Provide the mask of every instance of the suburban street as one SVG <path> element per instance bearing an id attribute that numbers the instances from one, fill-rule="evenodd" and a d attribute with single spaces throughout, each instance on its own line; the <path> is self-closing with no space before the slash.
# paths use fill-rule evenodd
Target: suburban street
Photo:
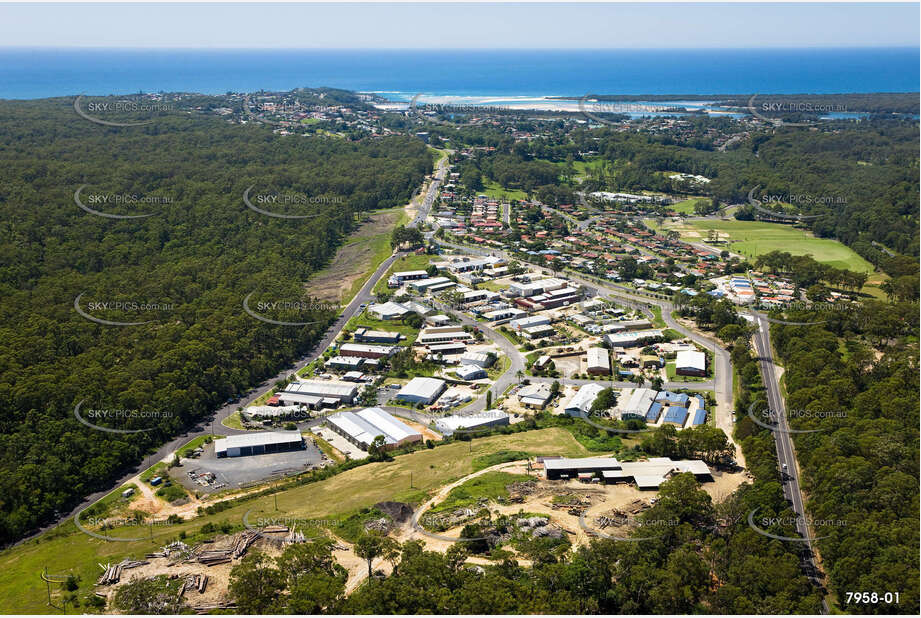
<path id="1" fill-rule="evenodd" d="M 712 352 L 714 361 L 712 386 L 717 400 L 717 408 L 715 416 L 717 427 L 722 428 L 732 442 L 733 430 L 734 396 L 732 385 L 732 366 L 729 352 L 714 339 L 691 330 L 681 325 L 671 316 L 674 306 L 666 300 L 647 297 L 636 294 L 632 289 L 612 283 L 587 278 L 567 271 L 566 276 L 572 281 L 591 289 L 595 289 L 602 296 L 615 299 L 620 303 L 640 309 L 646 308 L 650 305 L 658 305 L 661 309 L 662 317 L 667 327 L 677 331 Z M 440 245 L 472 253 L 500 256 L 508 260 L 526 261 L 498 250 L 486 250 L 435 240 Z M 666 388 L 674 388 L 703 389 L 705 383 L 693 382 L 671 383 L 665 384 Z M 741 464 L 743 460 L 740 446 L 736 445 L 736 458 Z M 624 387 L 635 387 L 634 383 Z"/>

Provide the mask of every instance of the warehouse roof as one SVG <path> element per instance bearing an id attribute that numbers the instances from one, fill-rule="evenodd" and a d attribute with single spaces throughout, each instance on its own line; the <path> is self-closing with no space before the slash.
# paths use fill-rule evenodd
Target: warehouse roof
<path id="1" fill-rule="evenodd" d="M 706 367 L 706 357 L 704 353 L 697 351 L 684 350 L 678 352 L 676 356 L 676 368 L 689 368 L 702 371 L 705 371 Z"/>
<path id="2" fill-rule="evenodd" d="M 357 387 L 353 384 L 334 381 L 308 380 L 300 382 L 288 384 L 283 392 L 290 393 L 315 394 L 344 396 L 349 397 L 354 395 L 357 391 Z"/>
<path id="3" fill-rule="evenodd" d="M 237 448 L 276 444 L 287 444 L 295 442 L 299 442 L 303 439 L 299 431 L 277 431 L 273 432 L 257 432 L 235 435 L 215 440 L 215 452 L 227 451 L 230 448 Z"/>
<path id="4" fill-rule="evenodd" d="M 681 425 L 683 425 L 688 416 L 688 412 L 687 408 L 676 406 L 670 406 L 667 410 L 663 422 L 675 423 Z"/>
<path id="5" fill-rule="evenodd" d="M 422 377 L 414 377 L 398 392 L 398 396 L 413 396 L 428 399 L 435 397 L 445 385 L 444 381 L 436 378 Z"/>
<path id="6" fill-rule="evenodd" d="M 600 470 L 617 470 L 621 468 L 621 463 L 616 459 L 612 457 L 607 458 L 603 457 L 590 457 L 588 458 L 570 458 L 548 459 L 543 461 L 545 470 L 572 470 L 576 469 L 585 470 L 593 469 Z"/>
<path id="7" fill-rule="evenodd" d="M 582 386 L 569 402 L 564 409 L 568 412 L 575 410 L 579 410 L 583 413 L 587 413 L 597 397 L 604 388 L 601 384 L 594 383 L 590 383 Z"/>

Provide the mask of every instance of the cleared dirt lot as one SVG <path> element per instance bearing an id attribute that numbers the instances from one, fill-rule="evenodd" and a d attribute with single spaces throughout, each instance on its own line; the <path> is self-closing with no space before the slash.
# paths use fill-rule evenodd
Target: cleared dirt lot
<path id="1" fill-rule="evenodd" d="M 380 245 L 374 238 L 383 235 L 388 235 L 401 216 L 400 212 L 393 210 L 371 215 L 337 252 L 329 266 L 316 274 L 307 282 L 306 287 L 309 294 L 321 300 L 340 302 L 351 289 L 356 281 L 373 270 L 375 259 L 378 255 Z M 389 239 L 384 238 L 385 245 L 389 249 Z"/>

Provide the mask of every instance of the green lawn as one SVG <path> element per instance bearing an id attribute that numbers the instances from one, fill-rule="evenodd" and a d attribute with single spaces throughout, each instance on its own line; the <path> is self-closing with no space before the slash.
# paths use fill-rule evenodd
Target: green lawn
<path id="1" fill-rule="evenodd" d="M 669 207 L 677 213 L 692 215 L 695 215 L 694 207 L 699 202 L 710 202 L 709 198 L 690 198 L 674 204 Z"/>
<path id="2" fill-rule="evenodd" d="M 728 235 L 730 242 L 729 249 L 749 257 L 755 257 L 775 250 L 788 252 L 794 255 L 810 255 L 819 262 L 854 271 L 873 273 L 873 266 L 845 245 L 832 239 L 815 238 L 807 231 L 787 225 L 755 221 L 714 220 L 710 221 L 689 221 L 678 224 L 666 223 L 665 229 L 676 229 L 681 233 L 682 239 L 690 241 L 706 241 L 707 231 L 713 229 L 723 235 Z"/>
<path id="3" fill-rule="evenodd" d="M 564 428 L 549 428 L 508 435 L 497 435 L 466 442 L 456 442 L 396 457 L 393 461 L 372 463 L 344 472 L 325 480 L 296 487 L 279 493 L 277 497 L 278 511 L 274 511 L 274 496 L 264 496 L 245 501 L 217 514 L 201 516 L 179 524 L 155 526 L 149 531 L 153 538 L 128 542 L 108 542 L 79 533 L 71 520 L 35 539 L 0 552 L 0 613 L 48 613 L 45 586 L 40 577 L 43 567 L 56 574 L 72 573 L 81 577 L 78 595 L 82 598 L 92 593 L 93 585 L 101 572 L 97 563 L 117 562 L 126 557 L 142 558 L 144 554 L 158 549 L 184 531 L 191 536 L 196 535 L 204 524 L 227 521 L 236 530 L 242 529 L 243 515 L 252 509 L 251 520 L 266 512 L 278 517 L 334 519 L 384 500 L 408 500 L 418 504 L 439 488 L 474 471 L 473 461 L 501 450 L 519 450 L 537 454 L 583 457 L 589 453 Z M 85 609 L 68 607 L 69 613 L 81 613 Z"/>
<path id="4" fill-rule="evenodd" d="M 501 187 L 498 183 L 484 178 L 484 189 L 479 192 L 491 198 L 506 201 L 522 200 L 527 198 L 526 192 L 516 189 L 508 189 Z"/>

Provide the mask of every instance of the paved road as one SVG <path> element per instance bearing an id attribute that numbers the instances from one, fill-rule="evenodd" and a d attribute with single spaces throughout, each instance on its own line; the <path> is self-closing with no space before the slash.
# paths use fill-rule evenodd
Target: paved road
<path id="1" fill-rule="evenodd" d="M 488 338 L 500 348 L 502 354 L 508 357 L 511 361 L 508 369 L 496 379 L 494 383 L 479 397 L 471 403 L 459 409 L 455 414 L 466 415 L 477 413 L 486 409 L 486 391 L 492 391 L 492 402 L 497 401 L 509 386 L 518 381 L 518 371 L 525 372 L 525 360 L 515 345 L 500 333 L 463 313 L 455 312 L 446 305 L 438 301 L 432 301 L 434 305 L 442 311 L 453 316 L 462 323 L 478 328 Z"/>
<path id="2" fill-rule="evenodd" d="M 795 512 L 798 516 L 796 524 L 796 533 L 805 539 L 810 539 L 810 532 L 806 524 L 806 514 L 800 486 L 799 472 L 787 418 L 785 412 L 785 404 L 779 387 L 770 339 L 770 324 L 761 314 L 755 314 L 758 327 L 755 340 L 762 375 L 768 400 L 768 405 L 778 419 L 779 431 L 773 431 L 781 473 L 784 480 L 783 487 L 784 496 L 792 505 Z M 808 540 L 803 543 L 807 550 L 810 575 L 818 572 L 815 565 L 812 542 Z M 824 613 L 828 613 L 828 605 L 823 598 Z M 815 583 L 822 584 L 816 578 L 812 578 Z"/>
<path id="3" fill-rule="evenodd" d="M 439 161 L 431 183 L 430 183 L 422 204 L 418 210 L 413 220 L 409 223 L 407 227 L 416 227 L 421 225 L 429 215 L 430 211 L 438 192 L 439 187 L 444 180 L 447 172 L 448 158 L 447 156 Z M 449 154 L 454 151 L 447 151 Z"/>

